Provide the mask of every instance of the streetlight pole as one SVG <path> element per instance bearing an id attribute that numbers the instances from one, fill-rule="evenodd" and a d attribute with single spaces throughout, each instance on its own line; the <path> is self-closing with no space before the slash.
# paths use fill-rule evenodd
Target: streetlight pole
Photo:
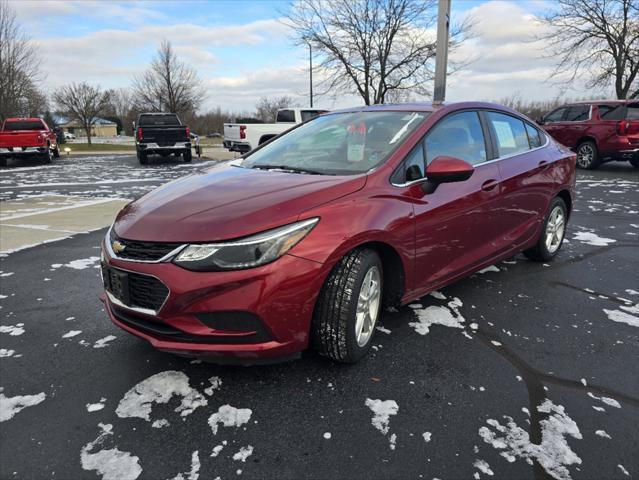
<path id="1" fill-rule="evenodd" d="M 438 105 L 443 103 L 445 99 L 446 87 L 447 63 L 449 36 L 450 12 L 451 4 L 451 0 L 439 0 L 438 11 L 437 36 L 435 76 L 434 89 L 433 104 Z"/>
<path id="2" fill-rule="evenodd" d="M 309 48 L 309 71 L 310 93 L 310 108 L 313 108 L 313 78 L 312 51 L 312 46 L 310 42 L 308 42 Z"/>

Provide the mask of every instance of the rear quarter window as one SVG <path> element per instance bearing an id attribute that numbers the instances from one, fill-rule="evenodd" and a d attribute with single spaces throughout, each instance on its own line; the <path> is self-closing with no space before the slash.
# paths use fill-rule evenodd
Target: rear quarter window
<path id="1" fill-rule="evenodd" d="M 599 104 L 598 106 L 600 118 L 603 120 L 623 120 L 625 107 L 623 104 Z"/>
<path id="2" fill-rule="evenodd" d="M 295 115 L 293 110 L 281 110 L 277 112 L 276 122 L 281 123 L 294 123 L 295 121 Z"/>
<path id="3" fill-rule="evenodd" d="M 628 104 L 627 108 L 626 117 L 627 120 L 639 120 L 639 101 L 638 103 L 634 103 Z"/>
<path id="4" fill-rule="evenodd" d="M 528 136 L 531 149 L 538 148 L 542 146 L 544 142 L 544 138 L 542 133 L 536 128 L 531 125 L 526 123 L 525 126 Z"/>

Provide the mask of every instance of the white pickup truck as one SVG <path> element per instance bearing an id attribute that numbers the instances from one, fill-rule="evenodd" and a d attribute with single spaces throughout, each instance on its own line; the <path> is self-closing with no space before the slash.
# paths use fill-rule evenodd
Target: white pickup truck
<path id="1" fill-rule="evenodd" d="M 278 110 L 276 119 L 276 123 L 248 123 L 244 124 L 238 123 L 224 123 L 224 147 L 232 151 L 239 152 L 243 154 L 253 149 L 297 124 L 304 122 L 328 111 L 327 110 L 304 108 L 289 108 Z"/>

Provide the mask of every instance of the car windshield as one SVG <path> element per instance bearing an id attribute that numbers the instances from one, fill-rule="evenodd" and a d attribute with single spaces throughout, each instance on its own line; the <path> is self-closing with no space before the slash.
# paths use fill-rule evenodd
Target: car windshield
<path id="1" fill-rule="evenodd" d="M 37 121 L 16 121 L 6 122 L 4 126 L 4 130 L 10 131 L 21 130 L 44 130 L 43 122 L 35 120 Z"/>
<path id="2" fill-rule="evenodd" d="M 139 126 L 180 126 L 180 123 L 176 115 L 170 114 L 165 115 L 141 115 L 139 119 Z"/>
<path id="3" fill-rule="evenodd" d="M 240 165 L 245 168 L 276 169 L 300 173 L 343 175 L 364 173 L 384 162 L 402 142 L 408 136 L 426 119 L 430 112 L 416 112 L 379 111 L 329 114 L 317 118 L 289 132 L 247 156 Z"/>

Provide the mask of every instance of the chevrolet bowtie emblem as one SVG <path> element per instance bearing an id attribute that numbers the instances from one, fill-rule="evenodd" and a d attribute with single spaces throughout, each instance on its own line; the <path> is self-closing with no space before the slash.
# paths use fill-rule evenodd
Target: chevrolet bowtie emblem
<path id="1" fill-rule="evenodd" d="M 123 251 L 126 247 L 125 245 L 118 241 L 114 241 L 112 244 L 112 250 L 117 254 Z"/>

